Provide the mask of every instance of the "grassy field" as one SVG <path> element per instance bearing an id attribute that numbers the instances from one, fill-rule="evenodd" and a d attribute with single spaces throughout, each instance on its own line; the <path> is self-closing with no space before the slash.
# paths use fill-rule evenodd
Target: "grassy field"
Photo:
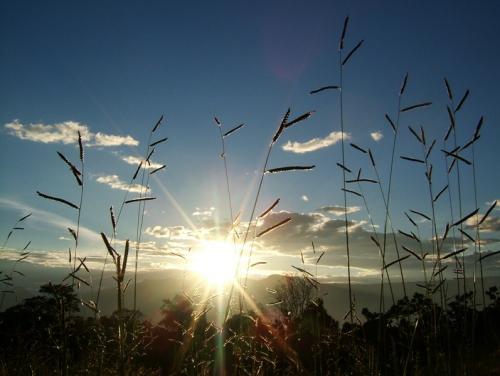
<path id="1" fill-rule="evenodd" d="M 151 128 L 141 162 L 132 173 L 119 207 L 109 206 L 109 232 L 101 232 L 103 264 L 92 270 L 87 259 L 79 254 L 82 211 L 87 199 L 86 152 L 80 132 L 74 135 L 78 149 L 73 157 L 57 152 L 79 193 L 74 201 L 37 190 L 39 198 L 74 210 L 76 228 L 67 227 L 72 243 L 68 253 L 68 268 L 52 282 L 43 283 L 36 294 L 25 292 L 26 300 L 16 300 L 16 294 L 23 295 L 21 287 L 30 255 L 30 242 L 22 249 L 9 248 L 9 240 L 31 220 L 29 212 L 15 221 L 3 243 L 3 251 L 17 252 L 15 261 L 1 263 L 0 368 L 1 375 L 84 375 L 173 375 L 500 375 L 500 291 L 495 287 L 496 279 L 486 273 L 488 265 L 498 259 L 500 251 L 486 250 L 482 230 L 492 222 L 497 201 L 484 208 L 476 199 L 480 183 L 476 178 L 476 148 L 480 147 L 483 117 L 465 134 L 458 134 L 461 114 L 467 110 L 469 90 L 457 95 L 447 79 L 442 80 L 442 95 L 447 98 L 447 122 L 439 139 L 430 138 L 424 126 L 407 125 L 404 116 L 431 108 L 432 101 L 408 103 L 405 96 L 412 88 L 411 74 L 405 75 L 394 99 L 398 111 L 384 115 L 392 135 L 389 164 L 380 165 L 373 150 L 348 140 L 349 122 L 345 117 L 344 91 L 348 88 L 349 65 L 363 48 L 365 42 L 349 40 L 349 17 L 340 31 L 336 83 L 313 89 L 312 96 L 330 95 L 339 115 L 341 152 L 339 160 L 330 162 L 343 173 L 338 188 L 343 192 L 342 219 L 347 278 L 344 284 L 333 284 L 317 274 L 317 267 L 326 253 L 312 243 L 305 261 L 303 252 L 289 274 L 256 281 L 251 278 L 251 270 L 263 263 L 252 257 L 254 243 L 274 232 L 285 236 L 293 218 L 289 215 L 265 226 L 261 226 L 277 210 L 279 198 L 260 212 L 262 186 L 271 174 L 287 175 L 315 169 L 316 165 L 302 164 L 268 167 L 275 145 L 290 127 L 301 127 L 315 112 L 296 114 L 287 109 L 268 144 L 263 165 L 258 168 L 257 188 L 246 213 L 236 213 L 225 144 L 245 126 L 241 124 L 227 130 L 217 117 L 213 118 L 220 140 L 225 192 L 230 221 L 226 239 L 236 258 L 228 282 L 217 287 L 183 269 L 174 272 L 176 277 L 160 282 L 141 279 L 139 263 L 144 240 L 146 211 L 156 198 L 150 187 L 151 177 L 164 171 L 165 164 L 152 168 L 152 155 L 166 143 L 162 115 Z M 348 208 L 352 198 L 364 203 L 373 250 L 379 257 L 380 275 L 367 286 L 357 285 L 352 276 L 355 232 Z M 403 213 L 412 231 L 401 231 L 395 222 L 391 199 L 400 186 L 393 167 L 397 160 L 415 171 L 415 179 L 423 179 L 425 189 L 421 193 L 428 203 L 424 208 L 410 207 Z M 134 232 L 125 239 L 116 238 L 126 208 L 133 207 Z M 377 227 L 370 212 L 374 204 L 365 192 L 375 192 L 384 211 L 383 226 Z M 360 154 L 370 168 L 366 172 L 347 159 L 346 149 Z M 418 264 L 418 278 L 408 276 L 408 263 Z M 403 139 L 416 145 L 410 150 L 398 148 Z M 191 256 L 188 250 L 173 255 L 188 262 Z M 169 284 L 169 288 L 150 293 L 160 283 Z M 465 202 L 474 202 L 474 210 L 464 211 Z M 438 203 L 447 207 L 438 213 Z"/>

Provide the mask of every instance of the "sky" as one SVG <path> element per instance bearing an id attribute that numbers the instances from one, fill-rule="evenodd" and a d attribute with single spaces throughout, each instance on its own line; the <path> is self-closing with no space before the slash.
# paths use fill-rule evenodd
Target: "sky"
<path id="1" fill-rule="evenodd" d="M 342 161 L 338 89 L 310 95 L 310 91 L 328 85 L 339 85 L 338 42 L 345 16 L 350 16 L 343 57 L 361 40 L 365 41 L 343 68 L 345 164 L 355 175 L 361 167 L 362 177 L 378 181 L 368 156 L 349 146 L 351 142 L 373 152 L 383 191 L 387 193 L 394 134 L 384 116 L 397 117 L 399 92 L 405 73 L 409 75 L 401 107 L 432 101 L 432 105 L 401 113 L 390 197 L 391 235 L 411 249 L 421 246 L 400 232 L 417 231 L 404 215 L 405 211 L 418 223 L 423 251 L 432 252 L 432 222 L 409 210 L 432 214 L 424 165 L 401 159 L 400 155 L 422 159 L 422 147 L 407 127 L 424 128 L 427 141 L 438 140 L 430 156 L 433 167 L 433 196 L 448 184 L 449 188 L 435 204 L 436 227 L 441 237 L 447 224 L 460 220 L 457 168 L 447 177 L 443 148 L 453 150 L 452 142 L 442 143 L 450 122 L 446 108 L 449 103 L 443 80 L 446 76 L 452 88 L 455 108 L 468 88 L 471 92 L 456 115 L 457 146 L 469 142 L 481 115 L 485 117 L 479 141 L 459 155 L 474 163 L 474 167 L 459 160 L 462 217 L 478 208 L 478 220 L 500 196 L 500 175 L 498 167 L 500 54 L 498 46 L 500 3 L 493 1 L 317 1 L 109 2 L 17 1 L 0 4 L 0 241 L 5 238 L 18 218 L 33 213 L 9 239 L 0 255 L 3 260 L 15 260 L 29 240 L 32 253 L 25 261 L 51 267 L 67 265 L 68 249 L 75 247 L 67 227 L 76 228 L 77 210 L 38 196 L 37 191 L 78 203 L 81 192 L 71 172 L 56 153 L 60 152 L 79 167 L 77 131 L 82 133 L 85 152 L 85 179 L 78 250 L 98 270 L 106 253 L 100 233 L 112 234 L 109 206 L 119 209 L 126 193 L 129 199 L 139 196 L 141 187 L 129 181 L 146 151 L 150 132 L 162 114 L 164 119 L 151 141 L 169 137 L 153 153 L 151 169 L 167 166 L 150 177 L 150 196 L 157 198 L 147 203 L 141 235 L 140 270 L 182 268 L 189 249 L 194 255 L 219 249 L 238 254 L 228 233 L 231 223 L 221 142 L 214 115 L 221 121 L 224 132 L 244 122 L 244 127 L 224 139 L 234 216 L 241 211 L 238 235 L 244 237 L 268 145 L 288 108 L 292 109 L 290 119 L 313 110 L 312 117 L 285 130 L 272 149 L 268 167 L 316 165 L 314 170 L 265 175 L 255 213 L 260 213 L 279 197 L 280 202 L 267 217 L 250 227 L 250 236 L 289 217 L 292 221 L 254 241 L 252 262 L 264 262 L 251 270 L 254 275 L 295 272 L 292 265 L 307 269 L 325 281 L 345 281 L 346 266 L 343 182 L 342 171 L 336 164 Z M 380 276 L 381 256 L 370 237 L 383 234 L 386 210 L 378 185 L 367 182 L 349 188 L 364 195 L 366 201 L 354 194 L 347 194 L 352 274 L 357 282 L 376 280 Z M 125 205 L 117 228 L 116 247 L 121 252 L 126 238 L 136 242 L 138 203 Z M 500 213 L 496 207 L 480 227 L 482 253 L 499 250 Z M 420 262 L 412 256 L 404 264 L 409 279 L 422 279 Z M 442 250 L 452 253 L 463 240 L 455 225 Z M 487 275 L 499 275 L 499 257 L 484 259 Z M 465 261 L 473 266 L 478 248 L 466 240 Z M 461 228 L 476 237 L 474 215 Z M 387 262 L 397 259 L 393 242 L 387 242 Z M 391 268 L 389 273 L 397 278 L 398 268 Z M 450 273 L 455 266 L 450 257 Z"/>

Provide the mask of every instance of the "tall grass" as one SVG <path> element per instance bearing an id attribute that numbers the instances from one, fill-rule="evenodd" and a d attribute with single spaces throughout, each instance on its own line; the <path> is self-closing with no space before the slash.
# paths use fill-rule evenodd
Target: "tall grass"
<path id="1" fill-rule="evenodd" d="M 323 304 L 318 266 L 326 251 L 317 250 L 313 241 L 312 252 L 300 250 L 300 266 L 291 265 L 298 276 L 269 291 L 277 300 L 261 306 L 250 303 L 244 311 L 243 295 L 247 287 L 250 268 L 266 262 L 252 262 L 254 245 L 269 234 L 293 221 L 291 215 L 269 225 L 266 220 L 279 203 L 279 198 L 257 214 L 265 176 L 314 169 L 314 165 L 291 165 L 270 167 L 273 148 L 288 128 L 309 119 L 313 112 L 307 112 L 290 120 L 291 109 L 287 109 L 267 147 L 254 197 L 241 239 L 236 236 L 239 214 L 235 217 L 225 139 L 242 128 L 243 124 L 225 131 L 219 118 L 214 118 L 219 132 L 229 215 L 229 228 L 237 257 L 220 327 L 205 320 L 211 307 L 209 297 L 197 305 L 185 293 L 181 305 L 158 325 L 145 322 L 139 331 L 139 314 L 138 277 L 146 204 L 155 199 L 150 193 L 151 176 L 165 169 L 165 165 L 152 169 L 152 155 L 167 138 L 153 139 L 163 120 L 163 115 L 150 130 L 142 159 L 130 179 L 130 186 L 136 182 L 140 188 L 137 196 L 130 197 L 127 189 L 116 213 L 110 206 L 111 237 L 100 231 L 106 251 L 95 302 L 78 300 L 95 313 L 92 323 L 98 347 L 86 350 L 95 356 L 97 374 L 109 373 L 123 375 L 134 373 L 134 363 L 144 354 L 155 357 L 150 347 L 159 338 L 168 342 L 160 356 L 175 352 L 171 367 L 141 365 L 143 373 L 158 371 L 185 374 L 233 373 L 238 374 L 321 374 L 325 373 L 389 375 L 469 373 L 475 369 L 471 364 L 482 344 L 498 344 L 498 338 L 487 339 L 489 326 L 495 328 L 492 318 L 497 314 L 500 300 L 495 290 L 485 291 L 483 260 L 499 255 L 500 251 L 483 252 L 481 234 L 496 206 L 493 202 L 483 215 L 479 214 L 476 147 L 483 121 L 479 120 L 473 135 L 464 146 L 458 146 L 457 115 L 463 108 L 469 95 L 468 89 L 456 106 L 449 82 L 444 79 L 449 101 L 447 109 L 450 125 L 442 143 L 446 171 L 435 169 L 437 141 L 428 139 L 423 128 L 408 127 L 409 137 L 413 137 L 421 148 L 421 155 L 400 155 L 402 162 L 422 169 L 426 186 L 426 207 L 409 207 L 404 213 L 411 225 L 411 231 L 397 230 L 392 202 L 396 183 L 396 165 L 403 114 L 428 108 L 432 103 L 428 101 L 404 105 L 409 76 L 405 75 L 399 90 L 395 122 L 387 113 L 385 117 L 393 131 L 390 162 L 385 166 L 377 165 L 373 150 L 351 143 L 351 147 L 364 154 L 376 178 L 365 177 L 360 169 L 355 173 L 347 158 L 346 141 L 349 122 L 345 112 L 346 68 L 363 44 L 363 39 L 346 53 L 345 46 L 349 19 L 345 17 L 338 45 L 338 83 L 313 90 L 311 94 L 332 90 L 337 92 L 341 138 L 340 162 L 336 163 L 342 172 L 343 226 L 347 264 L 348 307 L 343 328 L 326 313 Z M 37 191 L 38 196 L 76 211 L 76 228 L 67 227 L 75 242 L 69 254 L 70 271 L 64 281 L 71 278 L 72 286 L 50 285 L 44 290 L 56 296 L 57 327 L 61 334 L 60 343 L 53 347 L 59 358 L 59 374 L 78 373 L 71 363 L 77 358 L 72 351 L 74 317 L 65 296 L 83 284 L 92 288 L 92 277 L 85 257 L 79 257 L 81 217 L 84 204 L 86 180 L 82 135 L 78 132 L 79 164 L 75 164 L 62 153 L 57 154 L 69 169 L 79 188 L 78 202 Z M 358 315 L 352 275 L 352 237 L 348 198 L 351 194 L 362 199 L 371 230 L 370 238 L 380 255 L 380 294 L 377 314 L 363 309 L 366 321 L 362 322 Z M 115 325 L 106 326 L 106 316 L 99 316 L 101 292 L 108 259 L 113 261 L 116 300 Z M 125 239 L 123 253 L 118 252 L 120 222 L 125 208 L 136 205 L 134 242 Z M 410 297 L 406 263 L 417 260 L 421 264 L 423 284 L 416 284 L 424 293 Z M 465 213 L 463 165 L 471 165 L 474 209 Z M 383 205 L 383 232 L 379 234 L 369 199 L 370 186 L 377 192 Z M 470 297 L 466 282 L 466 238 L 474 245 L 473 291 Z M 29 256 L 28 243 L 14 262 L 10 273 L 2 273 L 0 283 L 11 288 L 14 273 L 24 275 L 16 267 Z M 458 296 L 452 301 L 448 293 L 447 269 L 450 260 L 456 260 Z M 391 267 L 398 267 L 404 298 L 398 301 L 390 271 Z M 3 242 L 4 250 L 15 232 L 23 230 L 20 225 L 32 214 L 27 214 L 16 221 Z M 482 311 L 477 308 L 476 265 L 480 268 Z M 449 215 L 441 217 L 436 204 L 448 194 Z M 126 310 L 125 293 L 133 280 L 132 312 Z M 239 312 L 230 316 L 235 288 L 239 288 Z M 133 277 L 129 278 L 129 259 L 130 247 L 134 247 Z M 245 253 L 248 257 L 245 278 L 240 274 L 240 265 Z M 185 260 L 182 287 L 184 294 L 188 253 L 180 256 Z M 384 289 L 387 283 L 393 304 L 386 305 Z M 446 179 L 446 185 L 437 187 L 436 173 Z M 381 167 L 388 169 L 388 182 L 382 182 Z M 389 260 L 388 250 L 392 240 L 396 255 Z M 220 344 L 218 356 L 212 354 L 216 347 L 213 342 Z M 454 249 L 445 247 L 451 235 Z M 455 203 L 452 191 L 454 187 L 459 194 Z M 464 155 L 468 149 L 472 155 L 472 162 Z M 430 227 L 430 239 L 425 238 L 428 223 Z M 2 292 L 2 306 L 9 289 Z M 114 352 L 115 358 L 108 360 L 105 355 Z M 460 232 L 460 248 L 454 241 Z M 426 222 L 422 229 L 416 217 Z M 466 231 L 469 226 L 475 232 L 472 236 Z M 470 349 L 472 355 L 459 358 Z M 493 303 L 487 306 L 487 294 Z M 147 339 L 141 331 L 149 332 Z"/>
<path id="2" fill-rule="evenodd" d="M 344 67 L 355 53 L 362 45 L 364 41 L 362 40 L 357 43 L 345 56 L 343 55 L 345 39 L 349 22 L 349 17 L 346 17 L 344 21 L 338 46 L 338 62 L 339 68 L 338 85 L 333 85 L 325 86 L 319 89 L 309 92 L 312 94 L 318 93 L 322 91 L 331 89 L 339 91 L 339 108 L 340 118 L 341 140 L 341 165 L 338 164 L 342 171 L 342 178 L 343 182 L 342 186 L 344 210 L 345 242 L 346 246 L 347 264 L 348 291 L 349 299 L 349 309 L 348 314 L 350 318 L 350 322 L 353 323 L 354 319 L 354 304 L 351 279 L 351 265 L 349 237 L 349 226 L 347 202 L 347 194 L 349 191 L 346 187 L 346 173 L 349 169 L 346 167 L 345 148 L 345 136 L 344 111 L 344 99 L 343 95 L 344 91 L 344 86 L 343 82 L 344 78 Z"/>
<path id="3" fill-rule="evenodd" d="M 235 266 L 233 278 L 229 292 L 224 316 L 226 321 L 229 315 L 235 284 L 238 278 L 241 261 L 245 250 L 245 246 L 252 226 L 254 222 L 254 218 L 262 187 L 265 175 L 270 174 L 298 170 L 310 170 L 316 166 L 290 166 L 268 169 L 268 165 L 273 147 L 285 130 L 285 129 L 305 120 L 311 116 L 312 112 L 305 113 L 291 120 L 289 118 L 291 110 L 288 109 L 281 121 L 268 147 L 265 159 L 263 164 L 255 197 L 245 232 Z"/>

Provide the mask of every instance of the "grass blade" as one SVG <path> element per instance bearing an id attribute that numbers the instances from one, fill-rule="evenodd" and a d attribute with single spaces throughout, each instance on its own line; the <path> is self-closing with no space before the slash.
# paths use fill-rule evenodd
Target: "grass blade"
<path id="1" fill-rule="evenodd" d="M 314 277 L 313 275 L 306 270 L 302 268 L 291 265 L 292 267 L 300 272 L 308 275 L 312 277 Z"/>
<path id="2" fill-rule="evenodd" d="M 284 124 L 284 128 L 287 128 L 295 124 L 307 119 L 313 114 L 315 113 L 315 111 L 311 111 L 306 113 L 305 113 L 290 121 L 291 122 L 287 122 Z"/>
<path id="3" fill-rule="evenodd" d="M 26 215 L 21 218 L 17 221 L 19 223 L 25 220 L 31 216 L 33 214 L 31 213 L 30 213 Z"/>
<path id="4" fill-rule="evenodd" d="M 410 157 L 404 156 L 400 156 L 401 159 L 414 162 L 425 164 L 425 161 L 421 159 Z"/>
<path id="5" fill-rule="evenodd" d="M 361 40 L 347 55 L 345 59 L 342 62 L 342 66 L 344 66 L 349 60 L 356 51 L 360 48 L 364 41 L 365 40 Z"/>
<path id="6" fill-rule="evenodd" d="M 451 87 L 447 79 L 445 77 L 444 79 L 445 85 L 449 100 L 452 101 L 453 101 L 453 96 Z"/>
<path id="7" fill-rule="evenodd" d="M 331 85 L 329 86 L 325 86 L 315 90 L 310 91 L 310 94 L 315 94 L 321 92 L 325 90 L 338 90 L 339 88 L 339 86 Z"/>
<path id="8" fill-rule="evenodd" d="M 433 200 L 433 202 L 436 202 L 444 192 L 448 189 L 448 185 L 446 185 L 435 197 Z"/>
<path id="9" fill-rule="evenodd" d="M 401 110 L 400 112 L 406 112 L 415 109 L 425 107 L 432 105 L 432 102 L 424 102 L 422 103 L 421 103 L 409 106 L 402 109 Z"/>
<path id="10" fill-rule="evenodd" d="M 285 125 L 287 121 L 290 114 L 291 110 L 289 107 L 288 109 L 284 116 L 283 117 L 279 127 L 274 136 L 273 135 L 272 144 L 273 144 L 277 141 L 285 128 Z"/>
<path id="11" fill-rule="evenodd" d="M 337 166 L 346 171 L 349 173 L 352 173 L 352 171 L 348 168 L 340 163 L 336 163 Z"/>
<path id="12" fill-rule="evenodd" d="M 400 90 L 400 95 L 401 97 L 404 93 L 407 85 L 408 77 L 408 73 L 406 73 Z"/>
<path id="13" fill-rule="evenodd" d="M 168 140 L 168 137 L 164 137 L 166 138 L 163 138 L 154 142 L 149 145 L 151 147 L 153 147 Z"/>
<path id="14" fill-rule="evenodd" d="M 223 134 L 223 137 L 226 137 L 235 132 L 243 127 L 244 127 L 245 123 L 244 125 L 243 123 L 235 127 Z"/>
<path id="15" fill-rule="evenodd" d="M 424 214 L 424 213 L 414 210 L 409 209 L 411 210 L 409 211 L 420 216 L 430 221 L 431 221 L 431 218 L 427 215 Z"/>
<path id="16" fill-rule="evenodd" d="M 136 202 L 145 201 L 154 200 L 157 198 L 155 197 L 144 197 L 140 198 L 136 198 L 125 201 L 124 204 L 132 203 Z"/>
<path id="17" fill-rule="evenodd" d="M 459 103 L 454 111 L 456 114 L 459 111 L 468 97 L 470 93 L 471 92 L 467 89 Z"/>
<path id="18" fill-rule="evenodd" d="M 82 140 L 81 134 L 79 130 L 78 131 L 78 139 L 79 151 L 79 155 L 80 161 L 84 162 L 83 161 L 84 159 L 84 152 Z"/>
<path id="19" fill-rule="evenodd" d="M 164 117 L 162 114 L 161 116 L 153 128 L 151 132 L 152 133 L 154 133 L 158 128 L 162 122 Z"/>
<path id="20" fill-rule="evenodd" d="M 164 165 L 154 170 L 149 173 L 151 175 L 155 174 L 155 173 L 160 171 L 166 168 L 166 165 Z"/>
<path id="21" fill-rule="evenodd" d="M 278 198 L 265 210 L 257 217 L 263 219 L 273 208 L 277 206 L 280 200 L 280 198 Z"/>
<path id="22" fill-rule="evenodd" d="M 349 20 L 349 17 L 347 16 L 344 21 L 343 27 L 340 40 L 339 43 L 339 50 L 342 50 L 344 47 L 344 41 L 346 33 Z"/>
<path id="23" fill-rule="evenodd" d="M 111 222 L 113 230 L 113 233 L 117 232 L 116 231 L 116 221 L 112 205 L 109 210 L 110 210 L 110 214 Z"/>
<path id="24" fill-rule="evenodd" d="M 483 255 L 478 259 L 480 260 L 484 260 L 484 259 L 495 255 L 500 254 L 500 250 L 498 251 L 487 253 Z"/>
<path id="25" fill-rule="evenodd" d="M 387 121 L 388 121 L 390 125 L 393 130 L 394 133 L 397 133 L 397 130 L 395 125 L 391 118 L 390 118 L 388 114 L 385 114 L 385 117 Z"/>
<path id="26" fill-rule="evenodd" d="M 363 196 L 359 193 L 355 191 L 349 189 L 341 188 L 342 191 L 350 193 L 355 195 L 359 197 L 361 197 Z"/>
<path id="27" fill-rule="evenodd" d="M 278 228 L 290 221 L 293 218 L 289 217 L 281 221 L 276 224 L 271 226 L 257 234 L 256 237 L 257 238 L 258 238 L 269 232 Z"/>
<path id="28" fill-rule="evenodd" d="M 386 269 L 395 264 L 405 260 L 409 258 L 411 256 L 409 255 L 399 258 L 396 260 L 387 264 L 382 268 L 385 269 Z"/>
<path id="29" fill-rule="evenodd" d="M 471 242 L 475 243 L 475 240 L 465 231 L 461 229 L 459 229 L 460 234 L 461 233 L 468 238 Z"/>
<path id="30" fill-rule="evenodd" d="M 367 153 L 367 151 L 359 146 L 353 143 L 350 143 L 351 147 L 352 147 L 357 150 L 365 154 Z"/>
<path id="31" fill-rule="evenodd" d="M 451 225 L 453 226 L 457 226 L 464 222 L 468 219 L 477 214 L 479 210 L 480 209 L 475 209 L 475 210 L 462 218 L 456 222 Z"/>
<path id="32" fill-rule="evenodd" d="M 64 204 L 78 210 L 79 209 L 78 206 L 64 199 L 48 195 L 37 191 L 37 194 L 42 197 L 47 199 L 50 200 L 56 201 Z"/>
<path id="33" fill-rule="evenodd" d="M 132 180 L 135 180 L 142 166 L 143 161 L 141 161 L 138 166 L 132 178 Z"/>
<path id="34" fill-rule="evenodd" d="M 443 260 L 454 256 L 458 254 L 463 252 L 469 248 L 466 247 L 461 249 L 460 249 L 456 251 L 450 253 L 446 255 L 441 258 Z"/>
<path id="35" fill-rule="evenodd" d="M 482 224 L 493 210 L 496 206 L 497 202 L 496 199 L 487 211 L 480 221 L 479 220 L 478 226 Z"/>
<path id="36" fill-rule="evenodd" d="M 250 265 L 251 268 L 256 266 L 261 265 L 267 264 L 267 262 L 261 261 L 257 262 L 255 262 Z"/>
<path id="37" fill-rule="evenodd" d="M 404 245 L 402 245 L 402 248 L 409 253 L 415 257 L 420 261 L 422 260 L 420 256 L 415 252 Z"/>
<path id="38" fill-rule="evenodd" d="M 308 166 L 290 166 L 275 168 L 266 170 L 264 174 L 270 174 L 283 172 L 292 171 L 296 171 L 301 170 L 306 171 L 311 170 L 315 168 L 315 165 L 312 165 Z"/>

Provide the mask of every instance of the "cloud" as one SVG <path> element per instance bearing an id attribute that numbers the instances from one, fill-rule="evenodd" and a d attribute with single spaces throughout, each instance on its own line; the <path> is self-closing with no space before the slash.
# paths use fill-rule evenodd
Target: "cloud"
<path id="1" fill-rule="evenodd" d="M 306 195 L 302 195 L 301 199 L 306 202 L 310 201 L 309 200 L 308 196 Z"/>
<path id="2" fill-rule="evenodd" d="M 290 265 L 301 265 L 300 251 L 302 250 L 307 270 L 312 270 L 321 252 L 325 252 L 318 267 L 318 276 L 325 281 L 345 282 L 347 259 L 345 245 L 345 224 L 343 219 L 332 217 L 331 213 L 344 212 L 342 207 L 331 205 L 323 207 L 316 212 L 301 213 L 284 211 L 272 212 L 258 222 L 251 222 L 249 230 L 250 236 L 278 223 L 289 216 L 292 220 L 286 224 L 257 238 L 253 244 L 253 261 L 267 261 L 267 265 L 257 270 L 260 274 L 289 272 L 293 271 Z M 225 239 L 232 244 L 232 239 L 228 237 L 229 223 L 219 222 L 212 218 L 202 222 L 201 226 L 186 227 L 181 225 L 169 226 L 158 224 L 148 227 L 144 230 L 145 234 L 154 238 L 141 242 L 141 270 L 147 270 L 182 267 L 184 261 L 178 257 L 172 256 L 172 252 L 187 255 L 187 250 L 192 247 L 192 252 L 202 252 L 206 247 L 207 242 L 217 244 Z M 380 274 L 381 260 L 379 251 L 370 237 L 378 239 L 381 244 L 384 235 L 379 232 L 369 231 L 366 221 L 349 220 L 348 224 L 350 245 L 351 275 L 366 282 L 369 278 L 377 278 Z M 34 212 L 31 220 L 60 228 L 66 238 L 68 226 L 75 227 L 74 222 L 51 213 L 34 209 L 6 198 L 0 198 L 0 205 L 17 209 L 21 215 L 27 212 Z M 397 259 L 393 236 L 397 239 L 401 256 L 408 254 L 401 248 L 402 244 L 420 254 L 420 244 L 425 251 L 433 250 L 433 246 L 429 240 L 422 239 L 421 244 L 398 234 L 389 233 L 387 237 L 386 264 Z M 67 264 L 67 252 L 48 250 L 38 258 L 34 256 L 29 262 L 45 264 L 53 266 Z M 421 262 L 412 256 L 402 263 L 407 280 L 419 280 L 423 278 Z M 101 254 L 103 245 L 98 234 L 81 226 L 80 234 L 86 236 L 85 246 L 92 240 L 92 246 L 85 253 L 89 255 Z M 453 244 L 461 244 L 460 239 L 448 237 L 442 246 L 443 254 L 451 252 L 455 249 Z M 493 257 L 485 260 L 484 266 L 488 273 L 498 273 L 498 266 Z M 467 241 L 466 268 L 473 267 L 474 259 L 472 254 L 474 247 Z M 389 272 L 394 281 L 400 281 L 398 264 L 390 267 Z M 425 260 L 428 273 L 433 267 L 433 258 L 430 254 Z M 244 234 L 247 229 L 248 223 L 243 222 L 238 225 L 238 234 Z M 116 239 L 118 249 L 123 250 L 124 240 Z M 483 239 L 490 244 L 497 243 L 498 239 Z M 196 208 L 197 211 L 209 211 L 213 212 L 212 208 L 204 210 Z M 311 240 L 315 245 L 315 254 L 312 249 Z M 0 258 L 7 258 L 4 251 Z M 134 242 L 130 242 L 131 247 L 134 248 Z M 248 251 L 251 242 L 247 242 Z M 448 269 L 450 274 L 453 268 Z"/>
<path id="3" fill-rule="evenodd" d="M 337 206 L 333 205 L 335 206 L 324 206 L 319 209 L 319 211 L 324 213 L 331 214 L 338 216 L 344 215 L 345 210 L 344 206 Z M 360 211 L 362 209 L 358 206 L 351 206 L 347 207 L 347 214 L 350 214 L 355 213 Z"/>
<path id="4" fill-rule="evenodd" d="M 332 132 L 324 138 L 314 138 L 308 141 L 302 143 L 289 141 L 284 145 L 282 147 L 283 150 L 301 154 L 310 152 L 325 148 L 335 144 L 342 140 L 342 132 Z M 344 140 L 348 140 L 352 138 L 349 133 L 344 133 Z"/>
<path id="5" fill-rule="evenodd" d="M 489 215 L 480 226 L 480 232 L 500 232 L 500 217 L 496 217 Z M 475 228 L 476 224 L 482 220 L 483 215 L 478 214 L 468 219 L 465 223 L 468 228 Z"/>
<path id="6" fill-rule="evenodd" d="M 256 243 L 256 247 L 264 251 L 268 250 L 276 252 L 281 256 L 296 257 L 299 263 L 301 251 L 306 261 L 306 265 L 315 265 L 320 252 L 326 252 L 322 258 L 319 273 L 324 276 L 328 274 L 340 276 L 336 269 L 345 267 L 347 262 L 344 219 L 331 218 L 322 213 L 298 213 L 282 211 L 270 213 L 258 226 L 258 230 L 267 228 L 290 216 L 292 221 L 262 236 Z M 377 239 L 381 245 L 384 234 L 367 230 L 367 222 L 350 220 L 348 224 L 349 230 L 350 258 L 352 267 L 364 269 L 363 273 L 372 274 L 380 273 L 381 261 L 379 250 L 371 238 Z M 394 242 L 394 237 L 399 247 L 400 256 L 408 254 L 401 248 L 402 244 L 420 254 L 420 244 L 424 250 L 429 250 L 434 248 L 429 240 L 421 239 L 421 244 L 398 234 L 389 233 L 387 237 L 386 256 L 386 263 L 390 263 L 398 258 Z M 421 261 L 412 256 L 404 261 L 403 265 L 405 276 L 409 280 L 419 280 L 423 278 Z M 454 239 L 450 237 L 442 245 L 443 252 L 449 253 L 453 250 L 453 242 L 458 243 L 460 239 Z M 397 279 L 399 274 L 397 265 L 390 267 L 389 273 Z M 428 256 L 426 264 L 427 270 L 432 270 L 433 266 L 432 257 Z M 310 243 L 314 242 L 316 249 L 316 253 L 314 253 Z M 334 268 L 335 272 L 329 271 L 324 268 Z M 470 244 L 465 245 L 472 249 Z"/>
<path id="7" fill-rule="evenodd" d="M 154 237 L 159 238 L 168 238 L 168 239 L 179 243 L 196 240 L 198 239 L 197 234 L 198 230 L 192 230 L 181 225 L 175 226 L 163 226 L 158 225 L 154 226 L 145 228 L 145 233 Z"/>
<path id="8" fill-rule="evenodd" d="M 490 206 L 494 204 L 496 201 L 496 205 L 495 210 L 500 210 L 500 201 L 499 199 L 495 199 L 497 200 L 494 200 L 486 202 L 486 204 Z"/>
<path id="9" fill-rule="evenodd" d="M 370 135 L 373 140 L 377 142 L 381 140 L 383 137 L 383 135 L 381 131 L 374 131 L 376 132 L 371 132 Z"/>
<path id="10" fill-rule="evenodd" d="M 215 210 L 215 207 L 210 207 L 209 209 L 203 210 L 205 209 L 195 208 L 195 210 L 192 214 L 192 216 L 197 217 L 204 219 L 206 219 L 211 218 Z"/>
<path id="11" fill-rule="evenodd" d="M 33 213 L 29 220 L 31 222 L 36 222 L 44 225 L 48 225 L 61 229 L 66 235 L 68 232 L 68 227 L 76 229 L 77 225 L 75 221 L 51 212 L 32 207 L 9 197 L 9 198 L 0 197 L 0 206 L 4 206 L 18 211 L 21 215 L 25 215 L 25 213 Z M 93 242 L 97 241 L 100 242 L 100 235 L 96 232 L 84 226 L 80 225 L 79 238 L 88 242 Z"/>
<path id="12" fill-rule="evenodd" d="M 129 135 L 125 136 L 110 135 L 99 132 L 94 135 L 94 146 L 119 146 L 123 145 L 132 146 L 136 146 L 140 143 Z"/>
<path id="13" fill-rule="evenodd" d="M 142 185 L 138 184 L 128 184 L 124 182 L 116 175 L 105 175 L 97 178 L 96 180 L 98 183 L 105 184 L 114 189 L 115 189 L 138 193 L 146 191 L 146 187 Z"/>
<path id="14" fill-rule="evenodd" d="M 133 156 L 125 156 L 121 158 L 123 159 L 122 160 L 128 164 L 133 165 L 138 165 L 143 161 L 141 158 Z M 150 160 L 150 164 L 146 164 L 142 166 L 145 168 L 148 169 L 154 169 L 162 167 L 162 165 L 151 161 Z"/>
<path id="15" fill-rule="evenodd" d="M 153 236 L 157 238 L 168 238 L 170 235 L 170 231 L 168 227 L 156 226 L 152 226 L 154 227 L 148 227 L 145 229 L 145 233 L 149 235 Z"/>
<path id="16" fill-rule="evenodd" d="M 125 136 L 112 135 L 99 132 L 95 134 L 91 132 L 87 125 L 73 121 L 67 121 L 59 123 L 51 124 L 34 123 L 26 125 L 22 124 L 17 120 L 6 124 L 4 126 L 9 134 L 23 140 L 27 140 L 35 142 L 50 143 L 75 144 L 78 140 L 78 131 L 80 131 L 83 140 L 87 146 L 99 146 L 104 147 L 128 145 L 129 146 L 135 146 L 140 143 L 129 135 Z"/>

